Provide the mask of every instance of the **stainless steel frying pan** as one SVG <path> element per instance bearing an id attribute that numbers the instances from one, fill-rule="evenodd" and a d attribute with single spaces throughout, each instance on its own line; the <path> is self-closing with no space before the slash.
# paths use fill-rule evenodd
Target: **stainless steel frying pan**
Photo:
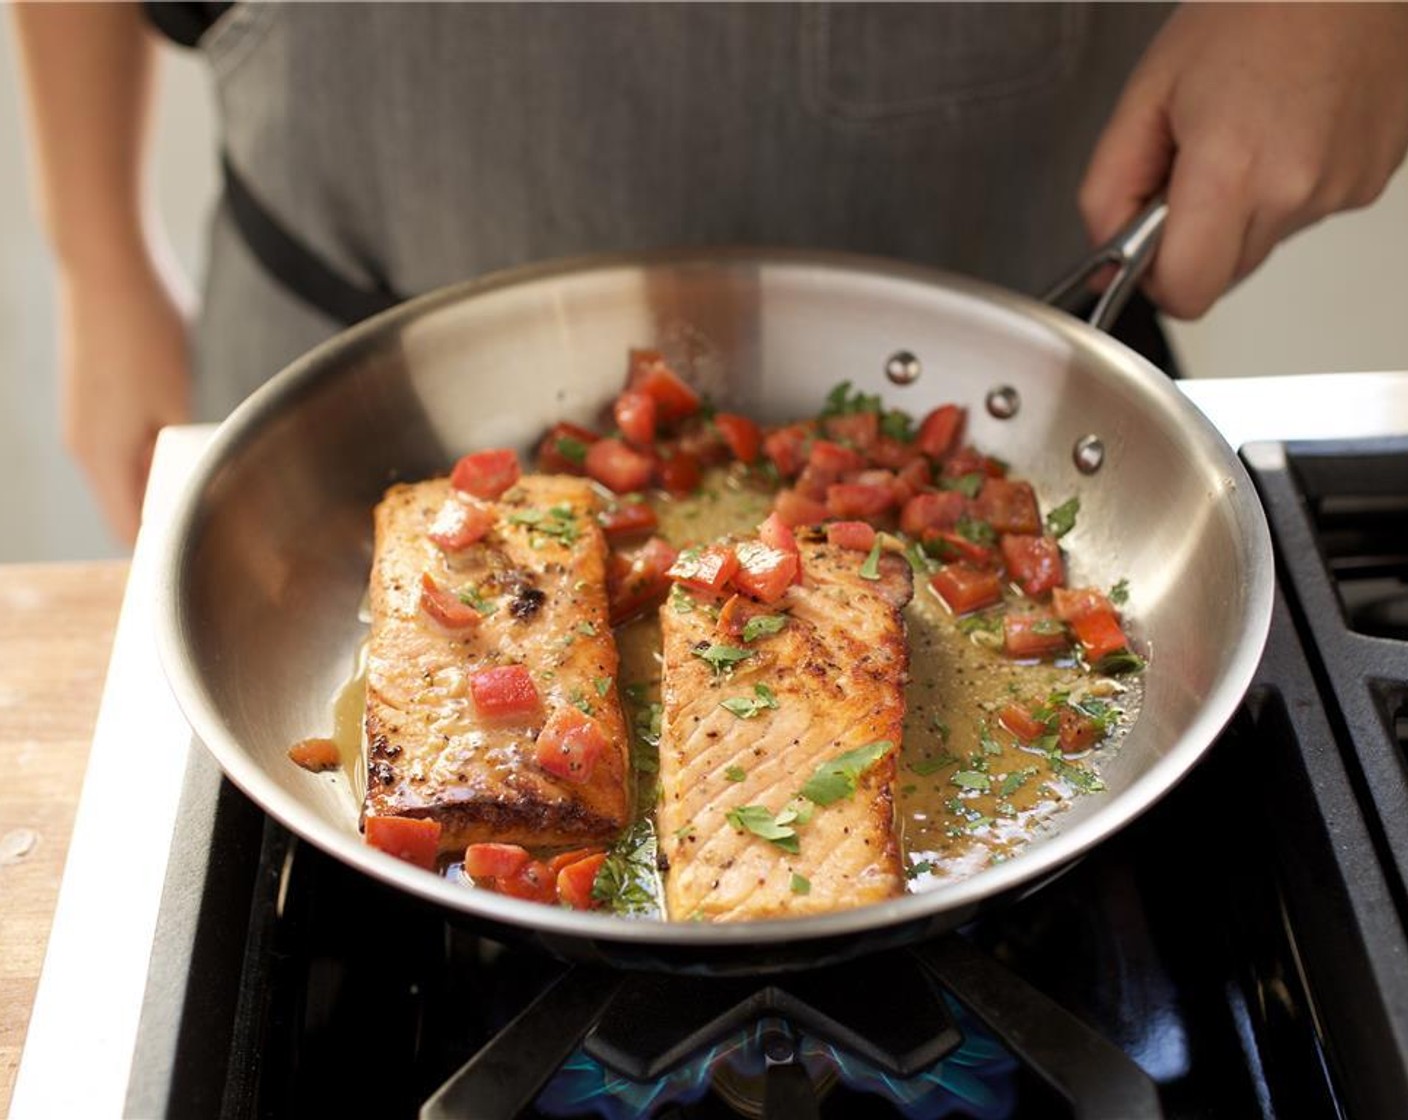
<path id="1" fill-rule="evenodd" d="M 1231 716 L 1255 669 L 1269 624 L 1273 583 L 1269 533 L 1249 481 L 1232 451 L 1157 369 L 1088 324 L 1025 297 L 927 269 L 878 259 L 807 252 L 699 250 L 570 261 L 508 272 L 415 299 L 337 336 L 279 374 L 232 415 L 206 451 L 177 516 L 160 586 L 162 658 L 183 711 L 231 779 L 296 834 L 370 875 L 503 931 L 529 934 L 561 954 L 640 967 L 759 970 L 834 959 L 934 934 L 970 920 L 982 906 L 1034 886 L 1143 812 L 1185 775 Z M 364 846 L 357 830 L 357 801 L 342 777 L 314 776 L 289 763 L 285 751 L 297 739 L 330 732 L 332 697 L 350 675 L 365 628 L 358 615 L 371 561 L 371 509 L 389 482 L 440 473 L 468 448 L 531 445 L 557 419 L 590 421 L 620 387 L 628 347 L 659 344 L 718 402 L 768 421 L 813 414 L 825 389 L 844 378 L 917 414 L 948 400 L 969 405 L 972 439 L 1010 462 L 1049 501 L 1079 494 L 1082 517 L 1068 538 L 1073 584 L 1105 586 L 1127 577 L 1134 635 L 1151 660 L 1144 708 L 1123 746 L 1101 769 L 1109 792 L 1083 797 L 1014 858 L 964 880 L 874 906 L 805 919 L 728 925 L 652 922 L 552 908 L 458 886 Z M 1148 221 L 1128 245 L 1139 255 L 1152 239 Z"/>

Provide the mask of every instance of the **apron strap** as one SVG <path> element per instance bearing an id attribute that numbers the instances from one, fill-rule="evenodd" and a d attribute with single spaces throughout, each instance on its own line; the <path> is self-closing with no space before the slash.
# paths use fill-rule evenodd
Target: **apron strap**
<path id="1" fill-rule="evenodd" d="M 255 257 L 267 272 L 292 294 L 345 326 L 349 326 L 402 302 L 404 298 L 383 282 L 371 289 L 362 288 L 350 282 L 292 234 L 257 200 L 236 171 L 227 154 L 222 156 L 225 196 L 234 224 Z"/>

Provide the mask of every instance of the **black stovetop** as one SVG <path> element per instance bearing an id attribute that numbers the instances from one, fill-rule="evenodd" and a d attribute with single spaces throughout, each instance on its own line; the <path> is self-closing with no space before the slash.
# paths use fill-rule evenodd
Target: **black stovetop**
<path id="1" fill-rule="evenodd" d="M 1278 544 L 1279 588 L 1268 648 L 1246 701 L 1204 761 L 1159 805 L 1044 888 L 948 937 L 809 974 L 745 981 L 634 975 L 567 966 L 528 948 L 491 943 L 438 910 L 359 875 L 290 836 L 222 780 L 201 751 L 193 760 L 182 827 L 212 842 L 172 847 L 203 856 L 173 862 L 128 1105 L 130 1113 L 241 1117 L 328 1114 L 399 1116 L 456 1116 L 974 1116 L 1242 1117 L 1395 1115 L 1408 1099 L 1408 790 L 1403 746 L 1408 719 L 1408 441 L 1254 449 L 1247 455 Z"/>

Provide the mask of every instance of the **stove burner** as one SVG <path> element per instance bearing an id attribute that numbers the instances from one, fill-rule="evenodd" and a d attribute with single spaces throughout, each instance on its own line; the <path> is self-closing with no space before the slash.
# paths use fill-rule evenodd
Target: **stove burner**
<path id="1" fill-rule="evenodd" d="M 612 1120 L 654 1115 L 666 1105 L 689 1106 L 712 1091 L 738 1115 L 754 1120 L 777 1116 L 792 1120 L 812 1114 L 838 1085 L 882 1098 L 910 1120 L 934 1120 L 956 1114 L 980 1120 L 1000 1120 L 1013 1114 L 1017 1060 L 974 1021 L 957 1003 L 948 1000 L 946 1009 L 961 1030 L 963 1041 L 927 1070 L 905 1077 L 812 1036 L 795 1034 L 787 1019 L 766 1016 L 659 1077 L 643 1081 L 621 1076 L 588 1052 L 588 1046 L 578 1047 L 535 1102 L 537 1112 L 563 1118 L 596 1115 Z"/>

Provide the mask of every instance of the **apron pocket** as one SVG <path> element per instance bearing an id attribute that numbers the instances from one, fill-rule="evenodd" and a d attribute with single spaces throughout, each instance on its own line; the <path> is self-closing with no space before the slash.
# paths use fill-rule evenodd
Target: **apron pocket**
<path id="1" fill-rule="evenodd" d="M 931 115 L 975 112 L 1043 94 L 1074 72 L 1086 21 L 1084 6 L 1055 4 L 903 4 L 837 3 L 810 6 L 803 14 L 801 29 L 804 85 L 813 108 L 826 117 L 852 123 L 884 123 Z"/>

